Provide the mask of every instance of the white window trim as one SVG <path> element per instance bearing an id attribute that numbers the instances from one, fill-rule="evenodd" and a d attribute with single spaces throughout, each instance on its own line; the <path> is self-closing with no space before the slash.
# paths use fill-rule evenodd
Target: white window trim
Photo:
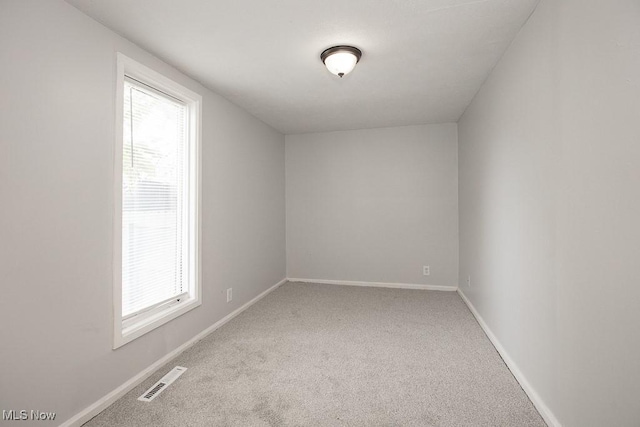
<path id="1" fill-rule="evenodd" d="M 114 157 L 113 275 L 113 346 L 114 350 L 202 304 L 201 233 L 201 116 L 202 96 L 180 85 L 172 80 L 118 52 L 117 56 L 116 91 L 116 136 Z M 188 276 L 193 278 L 189 284 L 188 297 L 162 304 L 148 311 L 139 320 L 125 319 L 123 325 L 122 306 L 122 185 L 124 90 L 125 75 L 135 79 L 184 102 L 187 107 L 189 122 L 188 144 L 195 150 L 190 150 L 191 155 L 189 159 L 191 172 L 189 192 L 193 194 L 191 210 L 197 221 L 189 221 L 190 257 L 193 261 Z"/>

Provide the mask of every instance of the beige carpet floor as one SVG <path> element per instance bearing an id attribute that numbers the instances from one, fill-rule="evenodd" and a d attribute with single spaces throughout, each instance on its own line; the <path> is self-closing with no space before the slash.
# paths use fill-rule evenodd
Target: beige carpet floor
<path id="1" fill-rule="evenodd" d="M 89 422 L 87 426 L 483 426 L 542 426 L 546 425 L 456 292 L 447 292 L 287 283 L 181 355 Z M 138 402 L 137 398 L 177 364 L 189 368 L 180 378 L 150 403 Z"/>

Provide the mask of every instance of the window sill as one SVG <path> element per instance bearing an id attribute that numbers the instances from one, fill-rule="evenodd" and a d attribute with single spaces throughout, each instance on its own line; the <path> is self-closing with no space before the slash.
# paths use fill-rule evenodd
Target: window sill
<path id="1" fill-rule="evenodd" d="M 116 331 L 114 337 L 113 348 L 114 350 L 157 328 L 162 325 L 201 305 L 200 299 L 190 298 L 171 305 L 160 311 L 137 320 L 131 319 L 126 322 L 126 328 L 121 321 L 121 325 Z"/>

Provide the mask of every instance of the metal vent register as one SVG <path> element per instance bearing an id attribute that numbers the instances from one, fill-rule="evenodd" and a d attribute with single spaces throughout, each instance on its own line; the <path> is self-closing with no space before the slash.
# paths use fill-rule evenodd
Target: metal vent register
<path id="1" fill-rule="evenodd" d="M 183 374 L 188 368 L 177 366 L 173 369 L 163 377 L 138 398 L 139 401 L 150 402 Z"/>

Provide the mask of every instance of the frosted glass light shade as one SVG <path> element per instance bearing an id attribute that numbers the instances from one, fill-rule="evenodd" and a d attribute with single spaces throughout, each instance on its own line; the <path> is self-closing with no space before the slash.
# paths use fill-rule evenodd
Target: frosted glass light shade
<path id="1" fill-rule="evenodd" d="M 352 53 L 348 52 L 339 52 L 333 54 L 326 58 L 325 65 L 330 72 L 335 75 L 345 75 L 351 72 L 354 68 L 357 62 L 357 58 Z"/>
<path id="2" fill-rule="evenodd" d="M 326 50 L 321 54 L 321 58 L 328 70 L 333 74 L 342 77 L 352 71 L 360 59 L 362 54 L 360 50 L 354 47 L 348 46 L 336 46 Z"/>

